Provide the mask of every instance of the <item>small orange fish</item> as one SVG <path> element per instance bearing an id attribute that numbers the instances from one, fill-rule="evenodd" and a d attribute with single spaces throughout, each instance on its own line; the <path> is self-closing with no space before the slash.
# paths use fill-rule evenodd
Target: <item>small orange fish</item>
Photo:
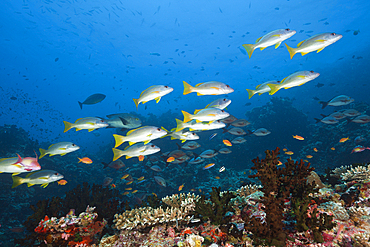
<path id="1" fill-rule="evenodd" d="M 137 191 L 139 190 L 136 190 L 132 191 L 132 194 L 139 192 Z"/>
<path id="2" fill-rule="evenodd" d="M 125 188 L 125 190 L 132 190 L 132 188 L 130 186 L 129 188 Z"/>
<path id="3" fill-rule="evenodd" d="M 293 135 L 293 139 L 294 138 L 298 140 L 303 140 L 305 139 L 301 136 L 295 135 Z"/>
<path id="4" fill-rule="evenodd" d="M 220 177 L 218 176 L 214 177 L 217 179 L 220 179 Z"/>
<path id="5" fill-rule="evenodd" d="M 139 161 L 143 161 L 145 157 L 142 155 L 141 155 L 138 157 Z"/>
<path id="6" fill-rule="evenodd" d="M 66 180 L 59 180 L 57 183 L 60 185 L 64 185 L 68 183 Z"/>
<path id="7" fill-rule="evenodd" d="M 284 164 L 280 161 L 278 161 L 278 166 Z"/>
<path id="8" fill-rule="evenodd" d="M 230 141 L 225 139 L 224 141 L 223 139 L 223 143 L 227 146 L 232 146 L 232 143 Z"/>
<path id="9" fill-rule="evenodd" d="M 138 178 L 138 181 L 140 181 L 144 180 L 144 176 L 142 176 Z"/>
<path id="10" fill-rule="evenodd" d="M 343 143 L 347 141 L 348 139 L 349 141 L 349 137 L 345 138 L 341 138 L 339 141 L 339 143 Z"/>
<path id="11" fill-rule="evenodd" d="M 289 152 L 285 152 L 285 154 L 289 155 L 293 155 L 295 153 L 291 151 L 287 151 Z"/>
<path id="12" fill-rule="evenodd" d="M 185 184 L 183 184 L 179 186 L 178 191 L 181 191 L 183 189 L 184 185 Z"/>
<path id="13" fill-rule="evenodd" d="M 170 162 L 169 163 L 174 161 L 176 159 L 173 157 L 169 157 L 166 161 L 166 162 Z"/>
<path id="14" fill-rule="evenodd" d="M 286 152 L 288 150 L 285 148 L 283 148 L 283 151 Z"/>
<path id="15" fill-rule="evenodd" d="M 310 161 L 306 160 L 303 160 L 303 161 L 308 163 Z"/>
<path id="16" fill-rule="evenodd" d="M 332 147 L 331 150 L 335 150 L 335 147 Z"/>
<path id="17" fill-rule="evenodd" d="M 78 164 L 79 163 L 81 162 L 85 164 L 90 164 L 94 162 L 90 159 L 91 158 L 85 157 L 83 158 L 78 158 L 79 160 Z"/>
<path id="18" fill-rule="evenodd" d="M 316 152 L 318 152 L 318 149 L 316 148 L 312 149 Z"/>
<path id="19" fill-rule="evenodd" d="M 116 188 L 116 185 L 114 184 L 109 185 L 112 187 L 110 188 Z"/>
<path id="20" fill-rule="evenodd" d="M 215 164 L 216 163 L 211 163 L 203 167 L 203 171 L 204 170 L 208 169 L 214 166 Z"/>
<path id="21" fill-rule="evenodd" d="M 314 157 L 311 155 L 307 155 L 306 158 L 310 158 L 309 159 Z"/>
<path id="22" fill-rule="evenodd" d="M 202 192 L 201 188 L 200 190 L 199 188 L 199 192 Z"/>
<path id="23" fill-rule="evenodd" d="M 156 193 L 152 192 L 152 194 L 156 197 L 158 197 Z"/>
<path id="24" fill-rule="evenodd" d="M 130 174 L 127 174 L 123 175 L 121 179 L 126 179 L 129 175 Z"/>
<path id="25" fill-rule="evenodd" d="M 133 183 L 133 181 L 130 181 L 125 184 L 128 185 L 129 185 Z"/>
<path id="26" fill-rule="evenodd" d="M 122 195 L 127 195 L 131 192 L 125 191 L 127 192 L 122 193 Z"/>

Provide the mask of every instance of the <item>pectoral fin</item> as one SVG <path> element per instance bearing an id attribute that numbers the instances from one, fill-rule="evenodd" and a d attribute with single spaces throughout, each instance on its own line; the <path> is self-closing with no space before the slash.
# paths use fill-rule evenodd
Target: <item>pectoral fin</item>
<path id="1" fill-rule="evenodd" d="M 41 185 L 41 187 L 46 188 L 49 184 L 50 183 L 45 183 Z"/>
<path id="2" fill-rule="evenodd" d="M 281 42 L 279 42 L 275 44 L 275 49 L 276 49 L 280 46 Z"/>
<path id="3" fill-rule="evenodd" d="M 318 53 L 322 51 L 325 47 L 318 49 L 317 52 Z"/>
<path id="4" fill-rule="evenodd" d="M 160 100 L 161 98 L 161 97 L 156 97 L 158 98 L 155 98 L 157 104 Z"/>

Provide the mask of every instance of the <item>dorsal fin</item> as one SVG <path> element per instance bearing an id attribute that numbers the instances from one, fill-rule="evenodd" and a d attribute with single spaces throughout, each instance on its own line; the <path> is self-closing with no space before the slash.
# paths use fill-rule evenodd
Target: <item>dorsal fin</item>
<path id="1" fill-rule="evenodd" d="M 131 133 L 144 127 L 146 126 L 143 126 L 136 129 L 133 129 L 127 132 L 126 136 L 130 135 Z"/>
<path id="2" fill-rule="evenodd" d="M 301 46 L 305 41 L 304 39 L 303 42 L 302 40 L 299 44 L 298 42 L 297 48 Z"/>
<path id="3" fill-rule="evenodd" d="M 286 77 L 279 83 L 282 84 L 284 82 L 287 77 Z"/>
<path id="4" fill-rule="evenodd" d="M 260 84 L 256 86 L 256 90 L 257 89 L 263 84 Z"/>
<path id="5" fill-rule="evenodd" d="M 257 44 L 262 38 L 263 37 L 259 37 L 256 41 Z"/>
<path id="6" fill-rule="evenodd" d="M 48 149 L 49 149 L 55 144 L 53 144 L 49 146 Z"/>
<path id="7" fill-rule="evenodd" d="M 156 85 L 152 85 L 154 86 L 151 86 L 143 91 L 141 92 L 140 97 L 146 92 L 150 89 L 154 87 Z"/>
<path id="8" fill-rule="evenodd" d="M 201 85 L 205 83 L 199 83 L 195 85 L 195 87 L 199 87 Z"/>

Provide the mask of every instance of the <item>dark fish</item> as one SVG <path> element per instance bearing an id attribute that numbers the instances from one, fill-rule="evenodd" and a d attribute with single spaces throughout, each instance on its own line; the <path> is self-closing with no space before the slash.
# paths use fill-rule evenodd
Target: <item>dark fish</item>
<path id="1" fill-rule="evenodd" d="M 17 100 L 17 98 L 13 96 L 9 99 L 13 100 Z"/>
<path id="2" fill-rule="evenodd" d="M 318 101 L 321 100 L 317 97 L 313 97 L 314 100 Z"/>
<path id="3" fill-rule="evenodd" d="M 82 110 L 82 106 L 83 104 L 87 105 L 91 105 L 96 104 L 104 100 L 106 96 L 107 95 L 101 94 L 97 93 L 99 94 L 94 94 L 90 96 L 83 102 L 82 103 L 78 101 L 79 104 Z"/>
<path id="4" fill-rule="evenodd" d="M 319 88 L 324 86 L 325 85 L 321 83 L 317 83 L 319 84 L 315 85 L 315 87 Z"/>
<path id="5" fill-rule="evenodd" d="M 360 31 L 361 30 L 355 30 L 353 33 L 353 35 L 358 35 Z"/>
<path id="6" fill-rule="evenodd" d="M 104 119 L 105 122 L 109 124 L 108 128 L 118 128 L 131 129 L 136 128 L 141 126 L 141 120 L 136 116 L 132 114 L 128 113 L 120 113 L 116 114 L 113 114 L 107 115 L 108 119 Z"/>
<path id="7" fill-rule="evenodd" d="M 59 59 L 60 58 L 55 58 L 55 62 L 57 62 Z"/>
<path id="8" fill-rule="evenodd" d="M 319 22 L 327 20 L 327 18 L 322 18 L 324 19 L 319 20 Z"/>
<path id="9" fill-rule="evenodd" d="M 304 23 L 306 24 L 302 24 L 305 25 L 310 25 L 312 23 Z"/>
<path id="10" fill-rule="evenodd" d="M 275 10 L 279 10 L 279 7 L 276 7 Z"/>
<path id="11" fill-rule="evenodd" d="M 244 105 L 246 106 L 250 106 L 252 104 L 249 102 Z"/>

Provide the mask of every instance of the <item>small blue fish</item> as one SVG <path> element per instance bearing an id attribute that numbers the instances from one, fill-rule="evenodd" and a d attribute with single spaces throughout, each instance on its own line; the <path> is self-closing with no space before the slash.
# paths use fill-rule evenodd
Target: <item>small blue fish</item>
<path id="1" fill-rule="evenodd" d="M 209 138 L 209 140 L 213 139 L 217 134 L 218 133 L 216 133 L 212 134 Z"/>

